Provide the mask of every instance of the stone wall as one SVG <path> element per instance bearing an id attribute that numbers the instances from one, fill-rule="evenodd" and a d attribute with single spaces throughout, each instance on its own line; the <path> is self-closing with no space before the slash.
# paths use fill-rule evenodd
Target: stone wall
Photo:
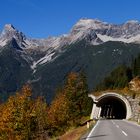
<path id="1" fill-rule="evenodd" d="M 130 96 L 126 96 L 126 97 L 128 100 L 131 106 L 132 111 L 132 115 L 131 119 L 136 121 L 140 120 L 140 96 L 134 95 Z"/>

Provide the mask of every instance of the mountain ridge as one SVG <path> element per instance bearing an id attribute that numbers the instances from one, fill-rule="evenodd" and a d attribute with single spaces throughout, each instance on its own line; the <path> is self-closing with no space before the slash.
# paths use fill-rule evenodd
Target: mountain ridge
<path id="1" fill-rule="evenodd" d="M 44 39 L 40 39 L 28 38 L 21 32 L 16 29 L 12 24 L 6 24 L 1 34 L 0 35 L 0 45 L 3 46 L 1 39 L 2 41 L 5 37 L 8 39 L 15 37 L 18 43 L 20 38 L 20 41 L 25 41 L 25 46 L 27 45 L 31 47 L 37 46 L 56 47 L 57 47 L 74 43 L 78 40 L 80 40 L 84 38 L 90 34 L 92 34 L 92 36 L 96 35 L 96 38 L 92 38 L 91 44 L 94 45 L 98 45 L 105 42 L 110 41 L 121 41 L 127 43 L 140 43 L 138 40 L 139 38 L 135 40 L 135 38 L 131 40 L 130 39 L 133 35 L 133 37 L 137 37 L 137 35 L 140 35 L 140 22 L 136 20 L 131 20 L 124 22 L 126 23 L 119 24 L 115 24 L 109 23 L 96 19 L 81 18 L 72 28 L 68 34 L 64 34 L 56 37 L 49 37 Z M 106 41 L 101 38 L 96 34 L 104 35 L 114 38 L 114 40 L 111 40 L 111 38 L 108 38 Z M 97 38 L 96 40 L 97 36 L 101 41 L 102 42 L 96 42 Z M 120 40 L 117 38 L 121 38 Z"/>
<path id="2" fill-rule="evenodd" d="M 0 35 L 0 48 L 3 48 L 8 42 L 14 38 L 19 46 L 19 47 L 21 51 L 25 51 L 30 56 L 29 52 L 33 53 L 37 53 L 40 52 L 40 56 L 39 58 L 34 60 L 34 57 L 30 58 L 30 61 L 32 58 L 31 67 L 35 72 L 36 67 L 39 65 L 52 61 L 52 58 L 56 57 L 57 52 L 61 52 L 63 47 L 77 42 L 83 39 L 85 39 L 89 44 L 94 45 L 99 45 L 106 42 L 111 41 L 115 41 L 127 43 L 133 43 L 140 44 L 140 22 L 135 20 L 131 20 L 126 22 L 122 24 L 114 24 L 101 21 L 102 20 L 94 19 L 82 18 L 74 25 L 68 34 L 63 35 L 56 37 L 51 37 L 44 39 L 34 39 L 26 37 L 27 36 L 23 33 L 19 31 L 11 24 L 6 24 L 1 34 Z"/>
<path id="3" fill-rule="evenodd" d="M 75 72 L 79 72 L 83 71 L 86 75 L 90 91 L 93 90 L 96 85 L 116 67 L 123 64 L 130 65 L 131 60 L 137 56 L 140 52 L 140 45 L 139 41 L 140 29 L 140 23 L 137 21 L 127 21 L 126 23 L 118 25 L 110 24 L 103 22 L 99 20 L 87 19 L 80 19 L 73 27 L 70 32 L 66 35 L 56 37 L 52 37 L 45 39 L 32 39 L 25 36 L 22 32 L 18 31 L 15 27 L 10 24 L 6 25 L 3 31 L 0 35 L 0 91 L 3 101 L 7 97 L 12 94 L 17 90 L 21 88 L 25 83 L 29 83 L 33 86 L 34 96 L 45 96 L 48 102 L 51 102 L 55 94 L 55 90 L 60 86 L 62 86 L 68 74 L 73 71 Z M 127 43 L 128 39 L 130 41 Z"/>

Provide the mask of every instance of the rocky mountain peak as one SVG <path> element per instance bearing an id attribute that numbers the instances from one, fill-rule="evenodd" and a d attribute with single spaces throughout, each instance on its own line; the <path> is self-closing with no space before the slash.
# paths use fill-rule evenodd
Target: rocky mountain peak
<path id="1" fill-rule="evenodd" d="M 108 24 L 97 19 L 91 19 L 83 18 L 79 20 L 73 27 L 71 31 L 71 32 L 75 32 L 73 33 L 80 31 L 85 31 L 89 29 L 99 29 L 103 28 Z"/>
<path id="2" fill-rule="evenodd" d="M 7 44 L 8 42 L 14 38 L 17 42 L 19 46 L 20 45 L 22 47 L 23 47 L 23 43 L 25 39 L 26 41 L 26 36 L 21 32 L 16 29 L 12 24 L 6 24 L 3 29 L 2 33 L 0 35 L 0 45 L 3 46 Z"/>
<path id="3" fill-rule="evenodd" d="M 137 20 L 129 20 L 124 24 L 140 24 L 140 22 Z"/>
<path id="4" fill-rule="evenodd" d="M 2 34 L 1 32 L 1 37 L 5 37 L 3 36 L 8 37 L 10 37 L 10 34 L 12 37 L 14 33 L 15 35 L 17 31 L 18 32 L 12 24 L 6 24 L 3 29 Z"/>
<path id="5" fill-rule="evenodd" d="M 136 20 L 130 20 L 125 23 L 121 24 L 113 24 L 101 21 L 102 20 L 94 19 L 89 19 L 83 18 L 85 19 L 80 19 L 73 27 L 71 31 L 71 35 L 75 37 L 72 38 L 79 38 L 83 39 L 84 38 L 88 38 L 88 40 L 91 44 L 96 45 L 109 41 L 119 41 L 127 43 L 140 43 L 140 22 Z"/>
<path id="6" fill-rule="evenodd" d="M 11 31 L 15 30 L 15 27 L 11 24 L 5 24 L 4 29 L 4 30 Z"/>
<path id="7" fill-rule="evenodd" d="M 75 24 L 78 25 L 89 26 L 93 26 L 93 24 L 102 24 L 103 22 L 101 20 L 97 19 L 90 19 L 86 18 L 82 18 Z"/>

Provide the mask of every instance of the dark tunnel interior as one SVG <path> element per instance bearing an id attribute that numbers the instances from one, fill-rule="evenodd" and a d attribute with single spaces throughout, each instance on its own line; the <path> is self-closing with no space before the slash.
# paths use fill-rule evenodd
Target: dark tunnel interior
<path id="1" fill-rule="evenodd" d="M 109 97 L 105 97 L 101 99 L 100 100 L 97 105 L 99 107 L 101 107 L 101 112 L 100 116 L 101 118 L 110 119 L 125 119 L 126 117 L 126 106 L 124 102 L 120 99 L 116 97 L 110 96 Z"/>

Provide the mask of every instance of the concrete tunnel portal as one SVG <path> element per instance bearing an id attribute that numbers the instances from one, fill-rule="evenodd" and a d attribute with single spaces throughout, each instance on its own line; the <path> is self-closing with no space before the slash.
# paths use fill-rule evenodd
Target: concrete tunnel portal
<path id="1" fill-rule="evenodd" d="M 127 119 L 131 118 L 131 113 L 132 115 L 131 108 L 131 107 L 127 99 L 121 95 L 120 95 L 116 93 L 104 93 L 104 94 L 98 97 L 92 96 L 94 95 L 89 95 L 93 100 L 93 106 L 91 115 L 91 119 L 96 118 L 96 119 L 100 118 L 111 119 Z"/>

